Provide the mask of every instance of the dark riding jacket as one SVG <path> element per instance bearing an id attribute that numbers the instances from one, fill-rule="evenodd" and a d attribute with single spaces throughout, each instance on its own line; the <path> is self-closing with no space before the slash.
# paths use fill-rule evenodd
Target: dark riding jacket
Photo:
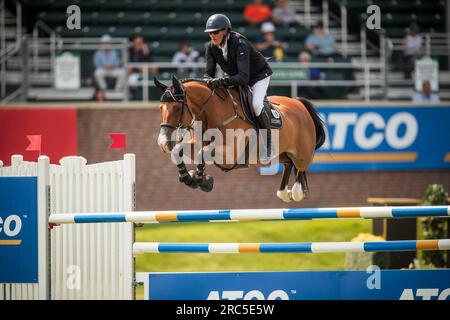
<path id="1" fill-rule="evenodd" d="M 211 42 L 208 45 L 206 51 L 206 68 L 205 77 L 209 77 L 214 78 L 216 74 L 216 64 L 218 64 L 227 75 L 224 79 L 227 86 L 242 86 L 247 85 L 252 86 L 257 82 L 269 76 L 273 73 L 264 56 L 258 51 L 254 47 L 249 40 L 239 33 L 231 31 L 228 38 L 227 43 L 228 48 L 227 55 L 227 60 L 224 59 L 222 50 Z"/>

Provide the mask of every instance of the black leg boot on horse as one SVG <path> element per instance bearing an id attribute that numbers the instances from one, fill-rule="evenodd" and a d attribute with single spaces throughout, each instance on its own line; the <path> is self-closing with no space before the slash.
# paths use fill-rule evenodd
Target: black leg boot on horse
<path id="1" fill-rule="evenodd" d="M 260 139 L 262 139 L 263 143 L 258 145 L 263 148 L 259 153 L 260 159 L 261 164 L 269 164 L 272 159 L 276 157 L 273 153 L 272 142 L 271 125 L 270 108 L 265 101 L 264 106 L 259 116 L 257 116 L 257 119 L 259 130 L 264 129 L 267 135 L 259 135 Z M 266 136 L 266 139 L 263 137 Z"/>
<path id="2" fill-rule="evenodd" d="M 198 165 L 196 170 L 194 173 L 194 170 L 190 170 L 189 173 L 193 178 L 202 191 L 207 192 L 208 192 L 212 191 L 214 184 L 214 179 L 213 177 L 209 175 L 204 173 L 205 165 L 205 164 L 202 160 L 202 163 Z"/>
<path id="3" fill-rule="evenodd" d="M 204 172 L 205 164 L 203 160 L 198 166 L 196 170 L 190 170 L 188 172 L 184 161 L 180 160 L 177 166 L 179 174 L 179 179 L 180 183 L 183 183 L 193 189 L 200 187 L 201 191 L 208 192 L 212 191 L 214 184 L 214 178 Z M 183 151 L 182 144 L 180 143 L 175 146 L 173 151 L 178 153 L 179 159 L 183 158 Z"/>

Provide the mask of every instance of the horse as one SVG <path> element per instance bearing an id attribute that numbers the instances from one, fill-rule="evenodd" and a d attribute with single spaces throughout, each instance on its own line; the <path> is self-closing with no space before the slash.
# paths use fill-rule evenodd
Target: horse
<path id="1" fill-rule="evenodd" d="M 255 130 L 255 126 L 245 117 L 238 90 L 226 88 L 211 89 L 205 79 L 185 79 L 180 81 L 172 75 L 172 86 L 165 85 L 155 77 L 154 82 L 156 86 L 162 93 L 160 101 L 160 110 L 162 119 L 158 141 L 158 145 L 164 153 L 176 152 L 183 157 L 182 137 L 178 136 L 174 138 L 172 133 L 182 130 L 186 133 L 194 130 L 193 125 L 195 121 L 201 121 L 201 130 L 203 135 L 208 129 L 216 129 L 225 135 L 227 130 Z M 266 97 L 282 117 L 282 126 L 278 131 L 278 147 L 274 155 L 284 166 L 280 187 L 277 193 L 277 197 L 285 202 L 300 201 L 309 193 L 306 171 L 313 160 L 315 150 L 321 147 L 325 140 L 324 124 L 312 102 L 304 98 L 293 98 L 282 96 L 271 96 Z M 205 173 L 205 160 L 197 164 L 196 170 L 187 171 L 184 161 L 180 161 L 177 165 L 179 173 L 179 181 L 193 188 L 199 188 L 206 192 L 212 191 L 214 178 Z M 223 157 L 232 151 L 234 163 L 223 165 L 214 164 L 226 172 L 241 167 L 248 167 L 252 165 L 261 166 L 266 165 L 257 160 L 255 164 L 249 164 L 247 159 L 244 165 L 238 165 L 238 161 L 243 156 L 248 156 L 248 137 L 246 137 L 247 148 L 245 150 L 246 154 L 237 154 L 235 146 L 229 146 L 226 142 L 214 146 L 214 152 L 221 152 Z M 204 154 L 208 148 L 209 153 L 214 142 L 202 142 L 200 153 Z M 291 190 L 288 188 L 289 180 L 293 167 L 295 171 L 295 182 Z M 194 150 L 195 138 L 184 143 L 190 144 L 191 150 Z M 196 156 L 194 151 L 190 158 Z"/>

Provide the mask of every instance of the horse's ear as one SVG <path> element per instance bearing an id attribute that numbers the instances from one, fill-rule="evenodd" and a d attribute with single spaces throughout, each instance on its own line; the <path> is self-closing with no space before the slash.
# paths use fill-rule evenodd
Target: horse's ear
<path id="1" fill-rule="evenodd" d="M 177 79 L 175 75 L 173 75 L 172 78 L 172 83 L 176 93 L 181 93 L 179 94 L 183 93 L 184 89 L 183 91 L 183 86 L 181 82 Z"/>
<path id="2" fill-rule="evenodd" d="M 165 92 L 168 87 L 168 86 L 159 81 L 155 76 L 154 79 L 154 83 L 158 89 L 162 92 Z"/>

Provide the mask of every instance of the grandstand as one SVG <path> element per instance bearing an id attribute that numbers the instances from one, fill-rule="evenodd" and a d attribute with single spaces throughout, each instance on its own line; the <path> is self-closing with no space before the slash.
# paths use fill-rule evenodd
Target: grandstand
<path id="1" fill-rule="evenodd" d="M 94 88 L 92 56 L 101 35 L 110 34 L 115 40 L 115 44 L 126 60 L 126 53 L 131 37 L 136 34 L 142 35 L 151 48 L 155 64 L 159 66 L 159 75 L 163 80 L 178 72 L 176 66 L 169 64 L 182 39 L 188 39 L 194 48 L 203 56 L 208 38 L 203 31 L 206 18 L 214 13 L 223 12 L 229 16 L 235 30 L 247 36 L 253 42 L 260 34 L 259 28 L 247 26 L 242 14 L 243 8 L 250 1 L 228 0 L 221 1 L 207 0 L 175 0 L 171 1 L 139 0 L 1 0 L 1 7 L 1 98 L 4 102 L 18 100 L 93 100 Z M 275 71 L 269 94 L 295 95 L 299 87 L 312 85 L 309 80 L 287 71 L 305 67 L 297 63 L 297 56 L 304 48 L 305 40 L 316 22 L 323 22 L 324 26 L 335 38 L 343 53 L 338 57 L 312 59 L 325 75 L 325 80 L 317 84 L 329 91 L 327 98 L 335 99 L 368 100 L 380 99 L 393 100 L 410 100 L 414 92 L 414 80 L 405 78 L 401 68 L 402 56 L 401 40 L 411 22 L 417 22 L 424 40 L 424 54 L 428 54 L 439 61 L 439 93 L 442 99 L 450 99 L 449 45 L 449 0 L 385 0 L 381 1 L 339 0 L 292 0 L 288 3 L 297 13 L 301 22 L 300 26 L 278 27 L 277 32 L 289 45 L 282 63 L 270 62 Z M 81 62 L 81 87 L 77 90 L 59 90 L 54 88 L 54 58 L 65 50 L 79 51 Z M 365 27 L 366 9 L 371 3 L 381 7 L 381 30 L 371 31 Z M 74 4 L 81 8 L 81 29 L 69 30 L 66 26 L 66 8 Z M 158 94 L 150 82 L 145 79 L 139 83 L 144 86 L 142 96 L 144 100 L 157 98 Z M 114 100 L 128 100 L 127 90 L 119 93 L 110 92 L 107 98 Z M 192 74 L 177 74 L 181 77 L 202 77 L 202 68 Z M 265 1 L 273 7 L 275 2 Z M 146 79 L 153 76 L 145 74 Z"/>

